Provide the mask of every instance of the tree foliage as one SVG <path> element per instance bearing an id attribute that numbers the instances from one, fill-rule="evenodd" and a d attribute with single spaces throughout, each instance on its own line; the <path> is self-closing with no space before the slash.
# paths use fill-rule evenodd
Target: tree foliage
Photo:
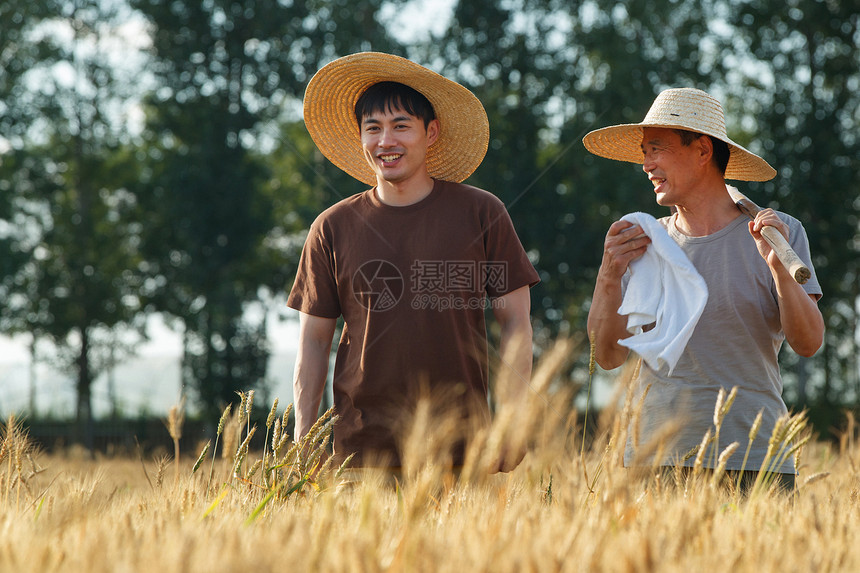
<path id="1" fill-rule="evenodd" d="M 182 322 L 185 336 L 183 381 L 194 391 L 207 416 L 216 417 L 237 391 L 263 383 L 268 357 L 265 320 L 250 321 L 248 309 L 267 297 L 260 290 L 270 293 L 284 290 L 294 264 L 295 249 L 283 241 L 297 226 L 297 221 L 278 221 L 277 216 L 288 218 L 299 202 L 272 179 L 276 167 L 264 152 L 279 147 L 277 122 L 289 118 L 308 78 L 324 61 L 339 53 L 369 46 L 360 30 L 372 32 L 383 42 L 386 36 L 373 17 L 380 3 L 331 1 L 286 3 L 220 0 L 198 3 L 182 3 L 157 0 L 133 0 L 132 5 L 145 14 L 152 27 L 152 56 L 156 87 L 147 98 L 146 177 L 140 184 L 139 198 L 148 218 L 143 249 L 154 284 L 153 304 Z"/>
<path id="2" fill-rule="evenodd" d="M 6 276 L 4 314 L 10 331 L 29 331 L 34 338 L 47 337 L 58 347 L 60 366 L 75 374 L 79 439 L 91 441 L 91 385 L 98 372 L 106 366 L 107 347 L 114 342 L 108 332 L 131 327 L 140 319 L 135 245 L 138 223 L 127 217 L 135 200 L 124 187 L 132 169 L 123 150 L 122 128 L 110 118 L 111 109 L 125 97 L 108 47 L 116 29 L 118 13 L 99 2 L 80 0 L 72 4 L 36 3 L 30 27 L 16 42 L 33 42 L 30 50 L 14 50 L 28 55 L 27 68 L 12 79 L 10 94 L 22 93 L 21 101 L 7 100 L 7 123 L 13 136 L 3 166 L 13 205 L 13 254 L 21 264 Z"/>
<path id="3" fill-rule="evenodd" d="M 659 213 L 639 167 L 596 158 L 586 152 L 580 141 L 586 132 L 610 123 L 639 122 L 656 94 L 663 88 L 679 85 L 704 86 L 714 56 L 705 56 L 706 14 L 698 2 L 677 2 L 671 14 L 672 28 L 684 34 L 666 35 L 666 14 L 656 13 L 648 3 L 636 1 L 618 2 L 607 12 L 591 1 L 576 4 L 547 0 L 506 4 L 485 0 L 457 3 L 451 27 L 441 42 L 434 41 L 427 47 L 428 61 L 443 60 L 442 70 L 467 84 L 484 103 L 490 117 L 491 143 L 487 157 L 471 181 L 494 192 L 505 200 L 520 236 L 541 275 L 542 283 L 533 290 L 533 313 L 540 338 L 546 342 L 558 334 L 582 332 L 605 232 L 611 222 L 625 213 L 638 210 Z"/>
<path id="4" fill-rule="evenodd" d="M 662 216 L 640 167 L 597 158 L 586 152 L 580 141 L 588 131 L 611 124 L 640 121 L 658 92 L 668 87 L 691 86 L 708 90 L 723 101 L 731 137 L 762 155 L 780 171 L 776 180 L 746 188 L 751 197 L 797 216 L 806 227 L 825 296 L 820 303 L 828 326 L 825 348 L 809 362 L 785 352 L 791 398 L 799 403 L 846 404 L 860 397 L 857 358 L 858 265 L 860 37 L 856 2 L 794 0 L 779 5 L 757 0 L 672 0 L 660 8 L 647 1 L 458 0 L 443 31 L 410 39 L 403 23 L 422 32 L 428 23 L 409 20 L 416 3 L 403 0 L 342 0 L 272 1 L 78 0 L 70 5 L 53 0 L 9 1 L 0 6 L 0 263 L 3 329 L 49 336 L 75 350 L 79 373 L 93 335 L 102 346 L 105 331 L 138 323 L 149 311 L 165 312 L 185 335 L 183 380 L 212 419 L 242 390 L 264 383 L 269 356 L 265 312 L 292 281 L 305 230 L 322 209 L 364 187 L 325 161 L 310 140 L 299 116 L 304 88 L 315 71 L 335 57 L 367 49 L 405 55 L 468 86 L 486 106 L 492 135 L 486 159 L 468 182 L 501 196 L 543 281 L 531 293 L 539 349 L 560 334 L 584 335 L 585 321 L 607 227 L 626 212 L 643 211 Z M 110 60 L 104 38 L 115 34 L 132 15 L 147 24 L 140 28 L 150 51 L 144 66 Z M 122 110 L 139 103 L 145 117 L 139 138 Z"/>
<path id="5" fill-rule="evenodd" d="M 732 1 L 729 22 L 737 33 L 725 42 L 733 54 L 749 54 L 753 65 L 732 69 L 728 59 L 725 72 L 732 80 L 732 107 L 747 125 L 754 124 L 765 155 L 772 159 L 779 172 L 773 181 L 750 187 L 762 200 L 799 218 L 806 227 L 813 253 L 814 265 L 825 296 L 819 303 L 827 326 L 825 346 L 812 362 L 799 361 L 794 401 L 832 411 L 834 405 L 855 402 L 860 398 L 860 374 L 858 370 L 858 329 L 857 302 L 860 295 L 860 261 L 858 257 L 860 218 L 860 140 L 857 135 L 860 108 L 860 13 L 856 2 L 820 2 L 793 0 L 778 10 L 766 2 L 755 0 Z M 795 356 L 784 356 L 785 361 L 796 362 Z M 819 374 L 810 376 L 810 369 Z"/>

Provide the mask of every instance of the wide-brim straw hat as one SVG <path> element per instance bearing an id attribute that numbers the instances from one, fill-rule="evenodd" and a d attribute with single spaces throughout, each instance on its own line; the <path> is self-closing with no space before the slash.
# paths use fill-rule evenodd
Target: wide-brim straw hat
<path id="1" fill-rule="evenodd" d="M 306 126 L 313 140 L 325 157 L 348 174 L 369 185 L 376 185 L 376 176 L 363 153 L 360 141 L 360 135 L 354 112 L 355 104 L 363 92 L 370 86 L 383 81 L 394 81 L 410 86 L 425 96 L 433 107 L 440 126 L 440 135 L 428 149 L 426 161 L 429 174 L 433 178 L 455 182 L 462 182 L 480 165 L 487 151 L 489 139 L 489 122 L 482 104 L 467 88 L 411 61 L 394 55 L 374 52 L 363 52 L 339 58 L 320 69 L 309 82 L 304 98 L 303 111 Z"/>
<path id="2" fill-rule="evenodd" d="M 583 142 L 588 151 L 601 157 L 641 164 L 643 163 L 642 140 L 642 128 L 647 127 L 676 128 L 712 136 L 728 144 L 730 151 L 730 157 L 726 168 L 725 179 L 746 181 L 766 181 L 775 177 L 777 171 L 763 159 L 727 137 L 723 111 L 719 101 L 704 91 L 692 88 L 677 88 L 663 91 L 658 95 L 642 123 L 616 125 L 592 131 L 584 137 Z"/>

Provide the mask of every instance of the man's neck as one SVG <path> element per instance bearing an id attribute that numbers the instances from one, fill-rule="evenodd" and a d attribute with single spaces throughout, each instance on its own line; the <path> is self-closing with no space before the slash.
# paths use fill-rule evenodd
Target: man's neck
<path id="1" fill-rule="evenodd" d="M 384 180 L 378 178 L 376 190 L 377 197 L 383 204 L 394 206 L 408 206 L 419 202 L 425 198 L 432 192 L 434 185 L 434 180 L 428 176 L 397 183 Z"/>
<path id="2" fill-rule="evenodd" d="M 694 237 L 708 236 L 724 228 L 737 218 L 740 213 L 725 188 L 725 183 L 723 181 L 705 187 L 702 193 L 692 196 L 682 204 L 676 205 L 677 215 L 675 225 L 678 230 L 686 235 Z"/>

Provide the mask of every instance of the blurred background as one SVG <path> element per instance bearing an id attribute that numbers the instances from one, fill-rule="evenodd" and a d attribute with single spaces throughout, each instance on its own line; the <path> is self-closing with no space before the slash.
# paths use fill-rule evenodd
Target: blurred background
<path id="1" fill-rule="evenodd" d="M 490 151 L 468 183 L 490 190 L 504 201 L 542 282 L 531 291 L 537 357 L 561 335 L 580 339 L 580 354 L 557 383 L 579 386 L 581 404 L 589 381 L 585 320 L 606 230 L 612 221 L 633 210 L 663 216 L 641 167 L 593 157 L 580 144 L 584 133 L 602 126 L 641 120 L 657 92 L 669 87 L 698 87 L 723 101 L 730 137 L 766 159 L 780 173 L 773 181 L 739 186 L 753 201 L 791 213 L 805 224 L 824 298 L 819 302 L 827 324 L 826 343 L 812 359 L 801 359 L 785 346 L 781 357 L 788 404 L 805 409 L 824 438 L 858 407 L 860 148 L 860 0 L 845 0 L 579 1 L 563 0 L 1 0 L 0 10 L 0 416 L 23 415 L 31 429 L 89 446 L 163 417 L 185 395 L 190 417 L 210 429 L 239 391 L 256 390 L 260 409 L 290 403 L 297 316 L 284 306 L 307 228 L 322 209 L 365 188 L 322 158 L 302 125 L 301 100 L 307 81 L 320 66 L 344 54 L 370 50 L 401 54 L 469 87 L 485 104 L 491 125 Z M 594 379 L 597 406 L 610 395 L 614 372 Z"/>

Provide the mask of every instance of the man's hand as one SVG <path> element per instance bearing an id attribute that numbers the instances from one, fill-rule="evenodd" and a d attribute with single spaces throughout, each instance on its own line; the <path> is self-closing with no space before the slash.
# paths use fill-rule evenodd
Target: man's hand
<path id="1" fill-rule="evenodd" d="M 760 211 L 756 216 L 754 220 L 749 222 L 749 227 L 750 233 L 754 239 L 759 252 L 771 269 L 775 269 L 783 267 L 782 263 L 779 260 L 776 253 L 761 233 L 763 226 L 770 226 L 775 228 L 784 236 L 786 240 L 789 240 L 789 230 L 787 225 L 778 216 L 773 209 L 767 208 Z"/>
<path id="2" fill-rule="evenodd" d="M 526 451 L 524 447 L 513 449 L 506 446 L 503 447 L 498 459 L 494 465 L 490 469 L 490 473 L 506 473 L 511 471 L 519 465 L 525 457 Z"/>
<path id="3" fill-rule="evenodd" d="M 596 362 L 603 368 L 608 370 L 621 366 L 629 354 L 629 349 L 618 344 L 618 340 L 631 336 L 626 329 L 626 318 L 616 313 L 622 302 L 622 292 L 621 279 L 632 261 L 644 255 L 651 241 L 639 225 L 626 221 L 617 221 L 611 225 L 605 238 L 603 256 L 595 287 L 587 323 L 589 338 L 594 340 Z"/>
<path id="4" fill-rule="evenodd" d="M 603 256 L 599 272 L 608 280 L 615 280 L 619 281 L 632 261 L 644 255 L 651 240 L 644 232 L 641 226 L 624 220 L 615 222 L 611 225 L 605 238 Z"/>

